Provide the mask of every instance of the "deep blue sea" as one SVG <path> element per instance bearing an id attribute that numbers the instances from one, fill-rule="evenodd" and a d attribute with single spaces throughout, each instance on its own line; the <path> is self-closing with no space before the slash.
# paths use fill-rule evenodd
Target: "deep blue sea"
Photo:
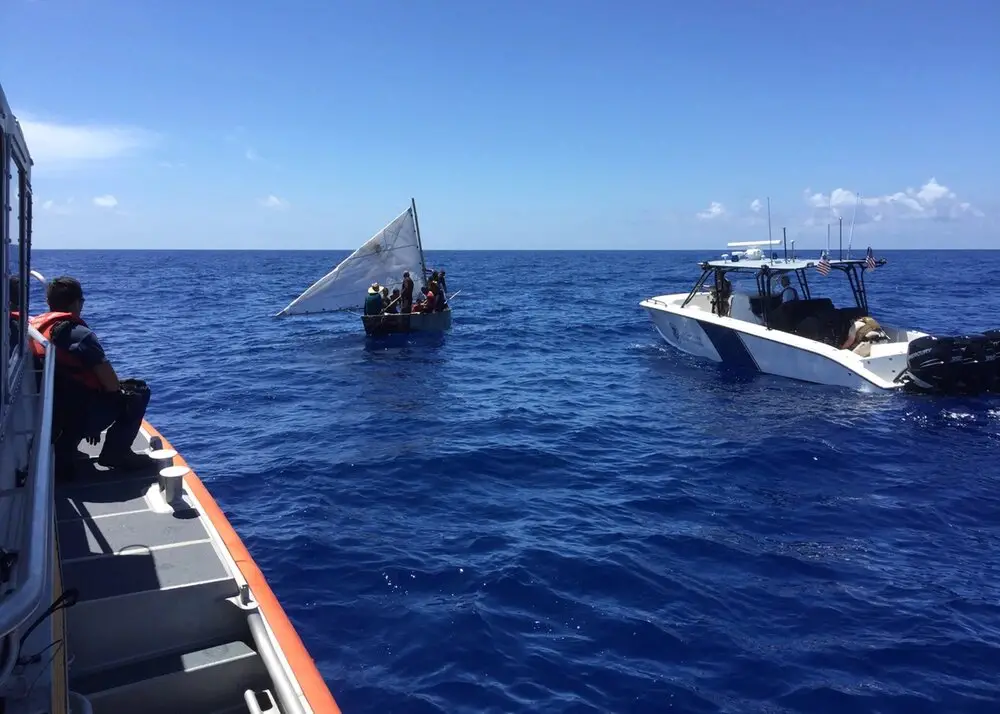
<path id="1" fill-rule="evenodd" d="M 705 252 L 436 252 L 427 261 L 447 270 L 455 324 L 446 336 L 385 344 L 366 342 L 358 317 L 344 315 L 273 319 L 273 315 L 348 252 L 133 252 L 35 251 L 33 264 L 46 275 L 73 274 L 85 283 L 86 312 L 120 374 L 145 378 L 153 391 L 148 417 L 180 449 L 217 498 L 272 584 L 346 714 L 524 712 L 684 712 L 852 714 L 996 713 L 1000 705 L 1000 400 L 870 395 L 767 377 L 739 378 L 662 345 L 639 300 L 692 287 Z M 889 262 L 868 280 L 872 313 L 884 322 L 951 334 L 1000 327 L 1000 252 L 884 252 Z M 814 276 L 812 290 L 845 295 L 843 279 Z"/>

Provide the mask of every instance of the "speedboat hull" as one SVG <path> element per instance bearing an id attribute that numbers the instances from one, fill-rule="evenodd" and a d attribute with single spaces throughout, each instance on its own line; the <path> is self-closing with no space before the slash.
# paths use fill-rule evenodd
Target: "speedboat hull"
<path id="1" fill-rule="evenodd" d="M 414 332 L 442 332 L 450 329 L 452 321 L 452 312 L 450 307 L 438 312 L 401 314 L 363 315 L 362 319 L 367 337 L 373 337 L 394 334 L 402 334 Z"/>
<path id="2" fill-rule="evenodd" d="M 721 363 L 738 371 L 769 374 L 819 384 L 844 387 L 869 392 L 899 389 L 904 384 L 898 379 L 907 368 L 907 342 L 923 333 L 889 330 L 905 335 L 903 341 L 874 345 L 870 356 L 866 357 L 794 334 L 729 317 L 721 317 L 697 306 L 679 307 L 688 294 L 662 296 L 642 301 L 641 305 L 650 315 L 656 330 L 669 345 L 688 354 Z"/>

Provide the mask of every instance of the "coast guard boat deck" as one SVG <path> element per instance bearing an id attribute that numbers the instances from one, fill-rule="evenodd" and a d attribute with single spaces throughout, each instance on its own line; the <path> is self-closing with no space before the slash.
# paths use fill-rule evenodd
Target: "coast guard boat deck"
<path id="1" fill-rule="evenodd" d="M 267 659 L 279 674 L 282 668 L 260 615 L 250 603 L 250 590 L 193 489 L 180 489 L 170 505 L 165 489 L 179 488 L 187 467 L 169 464 L 174 452 L 161 449 L 147 470 L 124 473 L 95 465 L 100 448 L 83 442 L 85 458 L 76 463 L 76 479 L 56 486 L 55 502 L 63 587 L 78 591 L 78 601 L 67 613 L 71 689 L 88 698 L 95 712 L 239 712 L 274 709 L 276 691 L 284 686 L 289 702 L 299 699 L 287 682 L 268 674 Z M 145 428 L 132 448 L 139 452 L 163 444 Z M 168 478 L 159 476 L 160 469 L 168 469 Z"/>
<path id="2" fill-rule="evenodd" d="M 161 434 L 145 422 L 132 448 L 149 453 L 149 467 L 140 471 L 105 470 L 93 461 L 101 446 L 82 441 L 73 479 L 55 484 L 52 447 L 55 347 L 28 322 L 31 278 L 45 279 L 31 268 L 32 163 L 22 131 L 0 87 L 0 160 L 5 170 L 0 185 L 0 208 L 9 219 L 0 221 L 0 299 L 5 327 L 0 332 L 0 477 L 0 714 L 161 714 L 181 712 L 188 714 L 338 714 L 340 709 L 264 577 L 207 489 Z M 41 346 L 44 355 L 36 360 L 30 345 Z"/>

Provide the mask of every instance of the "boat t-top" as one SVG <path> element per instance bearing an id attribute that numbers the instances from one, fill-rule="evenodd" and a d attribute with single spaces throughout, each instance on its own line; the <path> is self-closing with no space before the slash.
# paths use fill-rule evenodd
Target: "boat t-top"
<path id="1" fill-rule="evenodd" d="M 761 240 L 726 244 L 731 248 L 746 248 L 700 263 L 701 275 L 690 292 L 655 296 L 641 302 L 665 342 L 688 354 L 720 362 L 736 370 L 770 374 L 818 384 L 847 387 L 869 392 L 901 389 L 956 393 L 1000 391 L 1000 330 L 969 337 L 935 337 L 917 330 L 885 324 L 871 317 L 864 277 L 887 261 L 875 258 L 870 247 L 864 258 L 830 258 L 826 251 L 817 258 L 799 258 L 785 249 L 781 258 L 771 249 L 781 241 Z M 854 304 L 836 307 L 830 298 L 814 295 L 809 279 L 811 275 L 843 277 L 848 281 Z M 740 280 L 735 288 L 729 276 L 751 278 Z"/>

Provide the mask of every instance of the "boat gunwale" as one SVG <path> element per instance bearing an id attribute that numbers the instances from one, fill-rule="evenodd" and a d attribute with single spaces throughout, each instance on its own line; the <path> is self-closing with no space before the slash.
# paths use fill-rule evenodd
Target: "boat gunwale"
<path id="1" fill-rule="evenodd" d="M 293 676 L 294 683 L 314 714 L 342 714 L 340 709 L 315 663 L 259 567 L 221 508 L 193 469 L 160 431 L 144 418 L 141 429 L 149 438 L 158 437 L 162 440 L 162 448 L 175 450 L 172 465 L 185 467 L 190 470 L 184 475 L 184 483 L 204 516 L 218 537 L 218 543 L 224 547 L 232 563 L 250 588 L 266 626 L 279 650 L 280 657 Z"/>

